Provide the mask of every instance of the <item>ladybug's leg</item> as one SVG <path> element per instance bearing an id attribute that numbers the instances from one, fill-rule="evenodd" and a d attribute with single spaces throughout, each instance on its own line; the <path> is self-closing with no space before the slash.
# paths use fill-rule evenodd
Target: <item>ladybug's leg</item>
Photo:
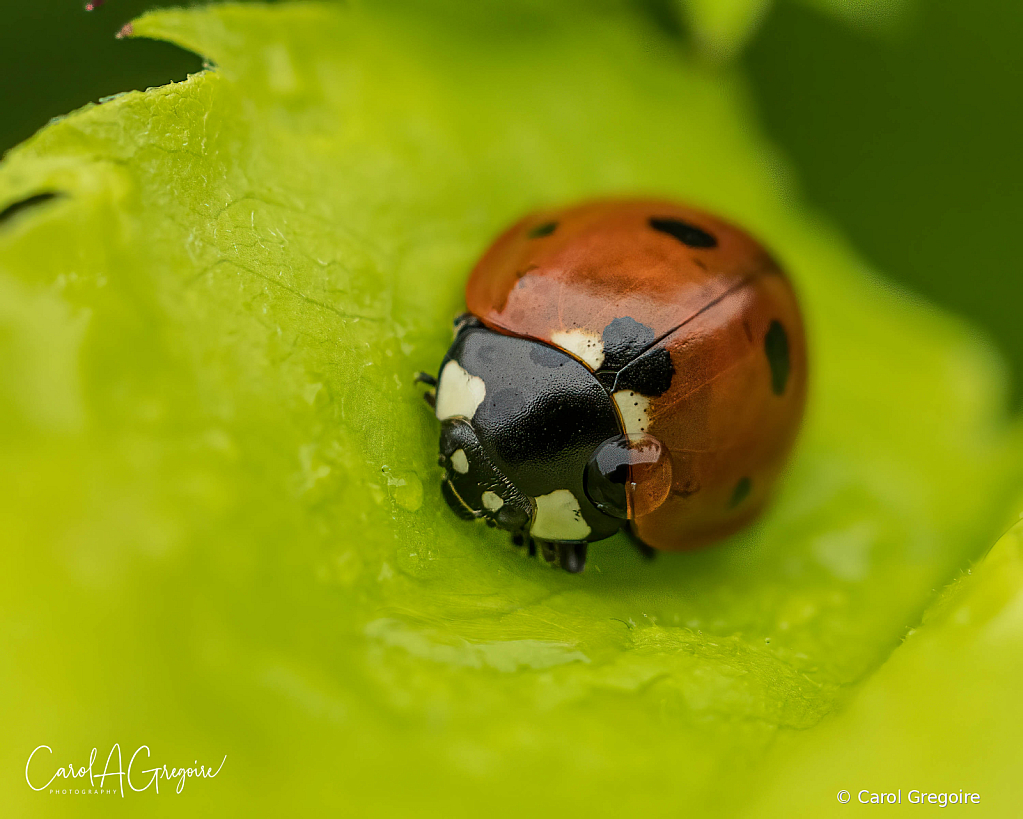
<path id="1" fill-rule="evenodd" d="M 534 543 L 538 546 L 539 553 L 546 563 L 553 565 L 559 563 L 559 552 L 557 544 L 544 540 L 534 539 Z"/>
<path id="2" fill-rule="evenodd" d="M 422 395 L 424 399 L 431 408 L 435 408 L 436 402 L 436 393 L 437 379 L 430 375 L 424 372 L 419 372 L 415 375 L 414 382 L 426 384 L 432 388 L 428 390 Z"/>
<path id="3" fill-rule="evenodd" d="M 571 573 L 578 573 L 582 571 L 586 563 L 587 542 L 552 542 L 541 540 L 533 541 L 539 545 L 540 553 L 545 561 L 551 565 L 558 565 L 563 569 Z"/>
<path id="4" fill-rule="evenodd" d="M 579 573 L 584 569 L 586 560 L 587 548 L 587 542 L 568 542 L 558 544 L 559 561 L 562 568 L 571 573 Z"/>
<path id="5" fill-rule="evenodd" d="M 654 559 L 657 554 L 657 550 L 643 542 L 635 533 L 631 526 L 622 527 L 626 537 L 643 558 L 650 560 Z"/>
<path id="6" fill-rule="evenodd" d="M 511 537 L 513 545 L 517 547 L 527 547 L 529 556 L 534 558 L 536 555 L 536 543 L 528 534 L 524 534 L 521 532 L 515 532 Z"/>

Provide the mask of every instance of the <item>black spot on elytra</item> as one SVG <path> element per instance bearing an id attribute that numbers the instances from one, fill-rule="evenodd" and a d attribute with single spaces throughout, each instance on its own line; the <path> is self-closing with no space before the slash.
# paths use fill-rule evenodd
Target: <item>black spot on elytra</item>
<path id="1" fill-rule="evenodd" d="M 781 323 L 776 320 L 771 322 L 764 341 L 765 352 L 771 369 L 772 381 L 772 389 L 775 395 L 782 395 L 785 390 L 790 372 L 790 360 L 787 334 Z"/>
<path id="2" fill-rule="evenodd" d="M 18 214 L 30 209 L 36 207 L 60 197 L 62 194 L 51 192 L 43 192 L 26 198 L 11 204 L 5 208 L 0 213 L 0 225 L 10 220 Z"/>
<path id="3" fill-rule="evenodd" d="M 543 344 L 537 344 L 530 348 L 529 356 L 531 361 L 545 368 L 557 368 L 563 366 L 566 362 L 565 355 L 558 350 Z"/>
<path id="4" fill-rule="evenodd" d="M 645 396 L 654 397 L 660 396 L 669 389 L 675 372 L 670 353 L 662 347 L 656 347 L 643 354 L 621 370 L 615 383 L 614 391 L 631 390 Z"/>
<path id="5" fill-rule="evenodd" d="M 604 360 L 600 369 L 616 373 L 638 356 L 656 340 L 654 330 L 630 317 L 621 317 L 613 319 L 603 330 L 602 337 Z"/>
<path id="6" fill-rule="evenodd" d="M 752 487 L 752 483 L 750 477 L 742 477 L 737 483 L 735 487 L 729 503 L 729 508 L 733 509 L 739 506 L 742 502 L 746 500 L 750 494 Z"/>
<path id="7" fill-rule="evenodd" d="M 550 235 L 556 230 L 558 223 L 553 221 L 538 225 L 529 230 L 526 236 L 531 239 L 545 237 Z"/>
<path id="8" fill-rule="evenodd" d="M 653 229 L 671 236 L 689 247 L 698 248 L 714 248 L 718 244 L 716 238 L 711 234 L 694 225 L 675 218 L 665 217 L 652 217 L 647 221 Z"/>

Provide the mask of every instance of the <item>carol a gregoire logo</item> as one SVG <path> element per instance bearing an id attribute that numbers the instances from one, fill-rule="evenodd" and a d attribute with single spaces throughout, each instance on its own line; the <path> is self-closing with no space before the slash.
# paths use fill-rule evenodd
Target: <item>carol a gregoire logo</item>
<path id="1" fill-rule="evenodd" d="M 143 745 L 135 749 L 125 769 L 119 744 L 115 743 L 107 755 L 102 772 L 97 772 L 98 749 L 94 747 L 90 752 L 88 764 L 76 766 L 75 762 L 55 759 L 53 749 L 47 745 L 39 745 L 29 755 L 25 768 L 25 777 L 30 789 L 56 795 L 96 795 L 119 794 L 123 798 L 127 792 L 142 793 L 148 791 L 159 793 L 160 781 L 176 782 L 175 793 L 182 793 L 187 779 L 209 779 L 218 776 L 226 761 L 226 754 L 216 768 L 194 761 L 191 767 L 178 767 L 154 763 L 149 746 Z"/>

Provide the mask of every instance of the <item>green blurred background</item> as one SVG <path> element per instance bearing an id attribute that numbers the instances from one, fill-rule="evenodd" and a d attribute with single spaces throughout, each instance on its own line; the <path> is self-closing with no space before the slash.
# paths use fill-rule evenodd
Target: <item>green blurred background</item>
<path id="1" fill-rule="evenodd" d="M 536 698 L 506 696 L 521 683 L 513 674 L 491 675 L 490 667 L 478 671 L 441 663 L 441 671 L 422 670 L 430 651 L 444 652 L 454 640 L 473 650 L 491 631 L 477 629 L 474 610 L 502 599 L 493 588 L 513 588 L 510 597 L 558 586 L 562 578 L 541 576 L 538 581 L 527 566 L 519 578 L 488 571 L 494 567 L 483 554 L 478 566 L 463 555 L 475 555 L 469 541 L 452 541 L 446 563 L 413 562 L 405 552 L 394 552 L 391 529 L 381 527 L 368 543 L 336 542 L 348 509 L 339 490 L 318 488 L 315 494 L 291 489 L 291 454 L 300 440 L 303 451 L 321 453 L 341 476 L 349 466 L 331 448 L 347 440 L 321 418 L 332 418 L 329 400 L 302 415 L 294 426 L 276 423 L 279 416 L 257 414 L 227 427 L 237 437 L 246 467 L 222 464 L 219 436 L 198 451 L 177 446 L 179 430 L 172 421 L 143 432 L 154 451 L 166 454 L 173 468 L 147 465 L 128 470 L 114 453 L 108 464 L 95 456 L 93 431 L 70 444 L 71 456 L 62 453 L 37 459 L 42 466 L 29 493 L 35 505 L 25 504 L 31 513 L 50 501 L 47 481 L 70 497 L 82 496 L 85 512 L 72 505 L 55 509 L 55 530 L 72 532 L 69 541 L 84 553 L 94 532 L 115 531 L 114 546 L 104 554 L 128 567 L 114 590 L 80 587 L 77 575 L 45 574 L 49 561 L 67 562 L 66 552 L 46 544 L 23 553 L 9 550 L 18 571 L 9 573 L 17 592 L 11 609 L 25 611 L 4 675 L 16 681 L 16 695 L 7 699 L 16 705 L 30 703 L 24 726 L 8 726 L 12 734 L 39 731 L 43 714 L 55 725 L 64 715 L 58 708 L 50 712 L 38 706 L 51 697 L 56 702 L 88 702 L 84 718 L 67 729 L 93 740 L 95 728 L 130 736 L 130 726 L 159 727 L 161 743 L 230 738 L 232 759 L 242 759 L 241 744 L 253 748 L 240 769 L 244 772 L 215 793 L 232 805 L 232 797 L 258 779 L 272 780 L 279 760 L 269 758 L 264 747 L 277 743 L 303 754 L 283 764 L 282 782 L 309 782 L 300 778 L 308 770 L 314 778 L 338 759 L 357 762 L 343 771 L 352 782 L 384 754 L 390 759 L 398 738 L 408 748 L 433 750 L 450 739 L 453 755 L 480 756 L 477 728 L 497 711 L 493 703 L 515 704 L 507 719 L 491 718 L 488 737 L 499 739 L 498 748 L 560 747 L 542 734 L 542 727 L 517 732 L 539 713 L 530 709 L 575 676 L 553 677 L 546 672 L 524 679 L 527 686 L 536 684 Z M 1009 5 L 983 0 L 964 10 L 945 1 L 920 4 L 886 25 L 856 25 L 814 7 L 832 0 L 804 0 L 804 4 L 780 2 L 769 7 L 740 59 L 751 99 L 786 165 L 777 167 L 789 191 L 808 201 L 849 236 L 861 256 L 891 279 L 971 320 L 1003 349 L 1014 370 L 1013 382 L 1018 402 L 1021 364 L 1023 364 L 1023 329 L 1015 317 L 1021 286 L 1011 245 L 1018 208 L 1013 187 L 1020 175 L 1018 165 L 1019 115 L 1013 109 L 1021 57 L 1015 51 L 1023 16 Z M 901 582 L 903 577 L 924 575 L 924 570 L 956 555 L 973 554 L 994 538 L 994 526 L 979 530 L 983 507 L 1002 508 L 1005 477 L 995 466 L 991 440 L 1009 447 L 1009 437 L 986 437 L 987 373 L 944 373 L 949 359 L 938 330 L 956 335 L 943 320 L 932 338 L 923 333 L 922 323 L 904 328 L 906 340 L 922 342 L 924 367 L 914 355 L 901 362 L 887 352 L 898 348 L 899 332 L 868 339 L 862 346 L 853 328 L 885 329 L 893 314 L 907 325 L 922 319 L 874 297 L 834 335 L 830 361 L 836 365 L 824 370 L 827 388 L 821 393 L 836 399 L 818 417 L 816 448 L 804 462 L 801 487 L 824 487 L 808 504 L 775 527 L 772 542 L 799 541 L 788 545 L 790 555 L 840 554 L 860 543 L 878 544 L 872 566 L 885 568 L 856 586 L 842 574 L 850 564 L 840 561 L 833 572 L 827 563 L 806 559 L 810 568 L 793 579 L 785 561 L 751 567 L 723 551 L 694 556 L 687 564 L 694 572 L 685 586 L 681 579 L 683 563 L 663 575 L 659 586 L 622 583 L 617 595 L 562 595 L 567 603 L 551 618 L 546 608 L 530 611 L 508 634 L 551 639 L 562 615 L 577 606 L 568 623 L 576 629 L 583 620 L 599 624 L 588 638 L 600 651 L 618 651 L 619 619 L 607 620 L 603 615 L 621 610 L 647 610 L 648 600 L 672 599 L 672 611 L 721 611 L 733 618 L 712 627 L 726 637 L 727 654 L 735 644 L 755 658 L 747 667 L 767 673 L 736 675 L 754 680 L 748 713 L 803 700 L 762 698 L 759 693 L 787 677 L 772 678 L 775 657 L 791 658 L 792 638 L 769 640 L 772 632 L 749 623 L 809 622 L 819 600 L 824 623 L 799 632 L 815 648 L 810 685 L 826 684 L 793 733 L 801 741 L 805 725 L 815 719 L 813 708 L 831 709 L 834 679 L 850 685 L 848 676 L 887 652 L 887 630 L 901 635 L 905 608 L 916 622 L 919 595 L 932 585 Z M 943 788 L 959 783 L 948 769 L 973 765 L 971 770 L 991 772 L 985 798 L 1008 798 L 1009 784 L 991 784 L 1016 769 L 1020 629 L 1001 620 L 987 631 L 985 624 L 938 633 L 946 642 L 905 659 L 907 652 L 897 652 L 859 711 L 852 710 L 838 729 L 825 727 L 800 753 L 810 760 L 788 765 L 784 779 L 768 768 L 764 776 L 785 786 L 774 791 L 781 808 L 773 815 L 799 815 L 787 802 L 795 792 L 819 814 L 819 805 L 834 805 L 835 775 L 827 766 L 862 760 L 885 773 L 899 762 L 899 753 L 913 755 L 905 769 L 934 777 Z M 76 1 L 6 2 L 4 25 L 0 27 L 0 59 L 5 79 L 0 83 L 0 150 L 18 143 L 51 118 L 110 93 L 168 83 L 200 68 L 201 61 L 177 48 L 145 40 L 115 41 L 113 34 L 128 20 L 155 4 L 146 0 L 112 0 L 92 14 Z M 679 781 L 737 782 L 759 742 L 758 725 L 742 709 L 733 724 L 731 689 L 719 671 L 732 662 L 689 652 L 690 643 L 701 646 L 683 628 L 664 636 L 659 630 L 641 639 L 664 641 L 660 657 L 683 684 L 698 680 L 692 689 L 680 688 L 691 700 L 707 695 L 690 717 L 663 710 L 687 702 L 687 696 L 666 697 L 656 709 L 653 705 L 662 694 L 651 684 L 649 698 L 622 696 L 618 676 L 641 675 L 650 652 L 626 655 L 620 675 L 613 662 L 605 663 L 615 683 L 587 705 L 592 710 L 552 709 L 542 713 L 542 719 L 562 728 L 567 745 L 601 749 L 607 724 L 599 719 L 601 707 L 631 723 L 621 734 L 643 747 L 642 755 L 631 744 L 616 762 L 625 774 L 651 768 L 644 742 L 655 751 L 679 739 L 678 729 L 689 747 L 678 751 L 682 760 L 697 760 Z M 415 626 L 394 631 L 386 663 L 374 643 L 367 661 L 360 654 L 364 643 L 355 635 L 348 588 L 367 589 L 374 606 L 400 598 L 410 609 L 427 601 L 453 624 L 450 631 L 428 630 L 410 616 Z M 92 661 L 79 653 L 93 650 L 65 632 L 59 616 L 88 609 L 81 601 L 99 604 L 103 617 L 83 628 L 105 632 L 109 622 L 133 638 L 121 640 L 135 655 Z M 1013 540 L 1013 573 L 990 569 L 977 597 L 985 598 L 991 612 L 1007 606 L 991 589 L 1018 589 L 1023 561 Z M 639 3 L 667 29 L 689 40 L 677 0 L 594 0 L 605 5 L 619 2 Z M 262 404 L 245 395 L 234 396 L 243 407 L 279 406 L 281 395 L 291 396 L 288 378 L 253 378 L 259 391 L 273 397 Z M 111 307 L 93 361 L 111 362 L 114 338 L 120 343 L 126 335 Z M 873 424 L 879 427 L 864 451 L 851 458 L 836 433 L 853 426 L 852 442 Z M 373 561 L 386 558 L 412 579 L 385 591 Z M 139 550 L 131 539 L 147 542 L 150 532 L 182 544 L 155 558 Z M 870 384 L 885 383 L 862 400 L 857 387 L 842 389 L 861 358 Z M 842 269 L 820 271 L 815 304 L 827 304 L 827 286 L 851 289 L 842 282 Z M 435 771 L 462 771 L 442 756 L 436 766 L 410 772 L 441 791 L 450 780 L 432 777 Z M 128 689 L 126 716 L 110 720 L 123 694 L 112 682 L 140 672 L 138 684 Z M 939 440 L 923 433 L 899 449 L 895 434 L 920 424 L 948 434 Z M 352 710 L 354 723 L 332 723 L 335 703 L 355 702 L 372 706 Z M 51 668 L 81 676 L 81 685 L 67 686 L 62 676 L 52 688 L 39 683 Z M 906 599 L 879 612 L 869 603 L 905 584 Z M 47 649 L 44 655 L 28 643 L 29 626 L 69 651 Z M 904 400 L 901 425 L 875 422 L 890 402 Z M 709 704 L 722 705 L 723 722 L 701 734 Z M 520 757 L 502 762 L 501 773 L 532 770 L 534 760 Z M 586 577 L 598 589 L 608 589 L 622 582 L 613 572 Z M 135 428 L 115 430 L 130 454 L 140 451 Z M 456 699 L 467 708 L 447 708 L 454 716 L 452 729 L 438 729 L 437 715 Z M 319 565 L 321 548 L 330 559 L 322 581 L 309 582 L 309 565 Z M 207 365 L 209 381 L 236 371 L 216 358 Z M 143 379 L 130 396 L 141 407 L 148 390 L 161 391 Z M 431 537 L 434 509 L 430 506 L 415 520 Z M 958 724 L 932 719 L 954 702 Z M 156 340 L 140 346 L 137 361 L 161 351 Z M 311 348 L 333 365 L 337 351 L 327 344 Z M 422 656 L 409 654 L 400 641 L 422 639 Z M 253 361 L 264 354 L 262 334 L 254 337 Z M 85 233 L 102 229 L 100 221 L 78 221 Z M 369 283 L 377 269 L 368 265 L 356 280 Z M 790 758 L 783 753 L 772 754 L 771 765 L 785 766 Z M 716 775 L 707 776 L 703 766 L 726 760 Z M 254 790 L 247 795 L 271 804 L 274 795 Z M 16 660 L 28 656 L 30 669 L 19 677 Z M 911 402 L 917 393 L 936 398 L 923 407 Z M 300 371 L 300 376 L 315 375 L 318 387 L 323 367 Z M 337 180 L 348 166 L 325 164 Z M 719 71 L 713 55 L 704 55 L 708 72 Z M 756 568 L 772 564 L 776 573 L 765 579 Z M 841 326 L 841 311 L 820 310 Z M 64 804 L 45 803 L 42 810 L 57 814 Z M 940 455 L 952 452 L 957 457 L 949 470 Z M 748 816 L 772 814 L 755 803 Z M 256 437 L 268 436 L 265 449 L 251 446 Z M 490 92 L 490 86 L 475 88 L 471 100 Z M 333 757 L 322 749 L 348 742 Z M 443 167 L 424 183 L 427 186 L 444 177 Z M 808 770 L 822 793 L 806 786 Z M 404 688 L 415 692 L 413 707 L 407 705 Z M 716 738 L 708 748 L 690 737 Z M 125 508 L 142 509 L 136 516 L 121 517 Z M 347 799 L 357 788 L 334 788 Z M 937 442 L 933 459 L 919 457 Z M 856 616 L 856 604 L 876 618 Z M 34 438 L 22 463 L 34 457 Z M 152 631 L 152 644 L 135 639 Z M 295 311 L 290 327 L 307 316 Z M 387 8 L 388 0 L 361 0 Z M 134 490 L 136 472 L 142 474 L 141 489 Z M 218 418 L 200 414 L 196 425 Z M 851 660 L 833 646 L 848 646 Z M 280 504 L 264 504 L 264 497 L 280 498 Z M 481 776 L 467 784 L 498 781 Z M 319 449 L 305 449 L 311 435 Z M 215 337 L 205 324 L 200 337 Z M 324 186 L 318 174 L 314 188 L 318 193 Z M 51 478 L 70 468 L 70 478 Z M 661 789 L 649 787 L 652 803 Z M 320 274 L 299 266 L 300 275 Z M 880 312 L 880 321 L 870 322 L 871 312 Z M 870 639 L 856 646 L 856 634 Z M 283 720 L 274 711 L 284 703 Z M 185 383 L 177 369 L 169 375 Z M 104 672 L 91 676 L 89 670 L 102 667 Z"/>
<path id="2" fill-rule="evenodd" d="M 780 1 L 770 6 L 741 58 L 765 127 L 791 165 L 798 192 L 845 231 L 867 261 L 899 283 L 969 319 L 994 339 L 1012 366 L 1013 401 L 1019 404 L 1023 366 L 1023 325 L 1018 316 L 1023 284 L 1016 243 L 1023 212 L 1020 190 L 1023 179 L 1023 102 L 1018 89 L 1023 86 L 1023 16 L 1017 4 L 1000 0 L 976 0 L 967 6 L 948 0 L 917 1 L 884 25 L 857 25 L 808 3 Z M 201 69 L 200 58 L 161 42 L 115 40 L 120 26 L 150 7 L 180 4 L 142 0 L 112 0 L 91 13 L 77 0 L 6 1 L 0 42 L 0 152 L 29 137 L 50 118 L 117 92 L 163 84 Z M 685 18 L 670 0 L 645 0 L 650 10 L 671 25 Z"/>

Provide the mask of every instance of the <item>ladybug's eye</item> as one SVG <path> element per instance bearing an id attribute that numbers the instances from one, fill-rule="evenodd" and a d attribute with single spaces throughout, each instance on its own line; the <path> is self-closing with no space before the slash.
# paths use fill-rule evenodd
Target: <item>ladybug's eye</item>
<path id="1" fill-rule="evenodd" d="M 665 500 L 670 490 L 672 469 L 668 450 L 654 437 L 645 434 L 618 435 L 605 441 L 595 450 L 587 465 L 584 477 L 584 489 L 591 502 L 603 513 L 621 519 L 633 519 L 653 511 Z"/>

